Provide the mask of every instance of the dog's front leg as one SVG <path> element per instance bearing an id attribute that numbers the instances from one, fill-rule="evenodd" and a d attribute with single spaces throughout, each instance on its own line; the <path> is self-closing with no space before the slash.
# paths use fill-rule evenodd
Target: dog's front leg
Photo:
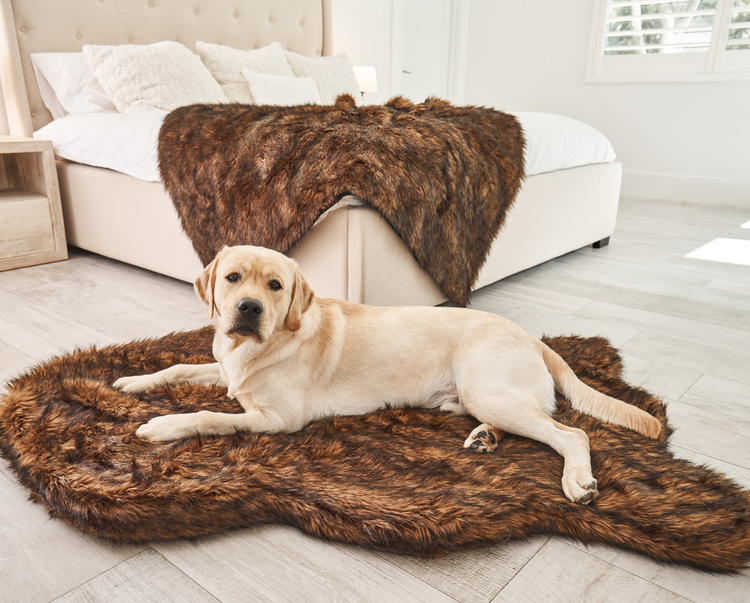
<path id="1" fill-rule="evenodd" d="M 135 393 L 142 392 L 160 385 L 183 383 L 206 385 L 227 385 L 222 378 L 219 363 L 210 364 L 179 364 L 155 373 L 121 378 L 114 382 L 115 387 L 127 393 Z"/>
<path id="2" fill-rule="evenodd" d="M 162 441 L 173 440 L 198 435 L 222 435 L 233 434 L 239 431 L 247 431 L 273 433 L 281 431 L 289 431 L 279 415 L 256 409 L 240 414 L 219 413 L 205 410 L 195 413 L 166 415 L 153 418 L 147 423 L 140 426 L 136 432 L 138 437 L 154 441 Z"/>

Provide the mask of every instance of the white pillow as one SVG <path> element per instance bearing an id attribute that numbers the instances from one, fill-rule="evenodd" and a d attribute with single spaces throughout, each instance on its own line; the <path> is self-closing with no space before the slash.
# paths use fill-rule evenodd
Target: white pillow
<path id="1" fill-rule="evenodd" d="M 107 96 L 82 52 L 75 53 L 34 53 L 30 55 L 43 102 L 50 111 L 55 120 L 68 114 L 77 114 L 107 111 L 117 111 L 116 107 Z"/>
<path id="2" fill-rule="evenodd" d="M 84 45 L 83 52 L 102 86 L 119 111 L 125 113 L 158 109 L 170 111 L 181 106 L 200 103 L 224 103 L 229 102 L 220 86 L 203 65 L 200 58 L 181 44 L 170 40 L 147 45 L 132 45 L 110 46 Z"/>
<path id="3" fill-rule="evenodd" d="M 347 93 L 352 95 L 356 100 L 359 93 L 359 87 L 351 64 L 346 55 L 342 54 L 332 57 L 313 58 L 286 51 L 286 57 L 296 77 L 313 77 L 319 92 L 323 104 L 333 104 L 339 94 Z"/>
<path id="4" fill-rule="evenodd" d="M 141 111 L 127 114 L 112 112 L 102 112 L 67 116 L 51 122 L 34 133 L 33 138 L 40 140 L 51 140 L 57 156 L 83 164 L 112 169 L 146 181 L 160 182 L 158 166 L 158 137 L 161 126 L 167 112 L 163 111 Z"/>
<path id="5" fill-rule="evenodd" d="M 246 79 L 253 98 L 258 105 L 273 105 L 286 106 L 304 104 L 321 104 L 321 99 L 313 77 L 298 78 L 260 73 L 244 68 L 241 73 Z"/>
<path id="6" fill-rule="evenodd" d="M 248 87 L 248 83 L 241 73 L 244 68 L 255 72 L 281 76 L 293 77 L 294 75 L 286 59 L 283 49 L 279 43 L 275 42 L 263 48 L 245 51 L 222 45 L 207 43 L 199 41 L 196 45 L 196 49 L 203 62 L 224 91 L 230 102 L 253 103 L 253 98 Z"/>
<path id="7" fill-rule="evenodd" d="M 533 112 L 512 112 L 518 119 L 523 129 L 526 143 L 525 152 L 525 172 L 526 176 L 592 164 L 613 162 L 616 157 L 613 147 L 607 138 L 600 132 L 594 128 L 577 120 L 559 115 Z"/>

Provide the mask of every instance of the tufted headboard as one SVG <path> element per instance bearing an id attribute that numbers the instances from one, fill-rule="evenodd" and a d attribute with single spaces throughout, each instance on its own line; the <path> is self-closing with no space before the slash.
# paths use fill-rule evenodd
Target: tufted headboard
<path id="1" fill-rule="evenodd" d="M 51 115 L 41 101 L 29 55 L 38 52 L 79 52 L 85 44 L 147 44 L 165 40 L 179 41 L 195 53 L 195 43 L 200 40 L 234 47 L 242 50 L 262 47 L 276 40 L 286 49 L 309 56 L 332 55 L 331 0 L 0 0 L 0 75 L 11 134 L 27 136 L 52 120 Z"/>

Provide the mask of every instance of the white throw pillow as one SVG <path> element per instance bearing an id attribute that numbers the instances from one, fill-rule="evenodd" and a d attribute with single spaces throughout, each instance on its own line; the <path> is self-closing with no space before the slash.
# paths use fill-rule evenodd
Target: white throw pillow
<path id="1" fill-rule="evenodd" d="M 84 45 L 83 52 L 102 86 L 119 111 L 125 113 L 158 109 L 170 111 L 182 106 L 201 103 L 224 103 L 229 102 L 220 86 L 201 62 L 200 58 L 180 43 L 165 41 L 147 45 L 132 45 L 110 46 Z"/>
<path id="2" fill-rule="evenodd" d="M 243 69 L 242 74 L 246 79 L 253 98 L 258 105 L 274 105 L 285 106 L 307 104 L 321 104 L 321 99 L 313 77 L 298 78 L 260 73 L 247 69 Z"/>
<path id="3" fill-rule="evenodd" d="M 58 119 L 68 114 L 78 114 L 118 110 L 107 96 L 82 52 L 76 53 L 35 53 L 30 55 L 42 99 L 54 118 Z"/>
<path id="4" fill-rule="evenodd" d="M 345 93 L 351 94 L 356 100 L 359 93 L 359 87 L 351 64 L 346 55 L 342 54 L 332 57 L 313 58 L 286 51 L 286 57 L 296 77 L 312 77 L 315 81 L 323 104 L 333 104 L 338 95 Z"/>
<path id="5" fill-rule="evenodd" d="M 196 49 L 203 62 L 224 91 L 230 102 L 253 103 L 254 99 L 251 94 L 246 80 L 241 73 L 244 68 L 255 72 L 273 75 L 293 77 L 294 75 L 286 59 L 283 49 L 279 43 L 275 42 L 265 47 L 253 50 L 239 50 L 231 47 L 198 41 L 196 45 Z"/>

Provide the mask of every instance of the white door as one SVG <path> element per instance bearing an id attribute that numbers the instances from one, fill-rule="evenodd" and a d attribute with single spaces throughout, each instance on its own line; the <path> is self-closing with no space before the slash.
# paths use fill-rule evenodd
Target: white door
<path id="1" fill-rule="evenodd" d="M 394 55 L 401 51 L 400 94 L 415 102 L 421 102 L 428 96 L 448 98 L 449 67 L 451 35 L 451 10 L 452 0 L 399 0 L 402 9 L 403 19 L 400 29 L 402 43 L 399 50 L 398 40 L 394 40 Z"/>

